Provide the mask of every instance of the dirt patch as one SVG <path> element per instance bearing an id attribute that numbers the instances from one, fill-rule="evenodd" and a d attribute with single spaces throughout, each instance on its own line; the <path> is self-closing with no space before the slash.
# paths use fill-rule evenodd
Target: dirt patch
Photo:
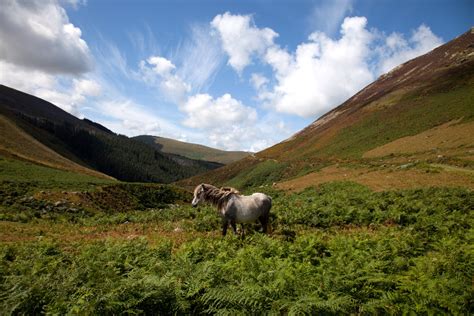
<path id="1" fill-rule="evenodd" d="M 423 170 L 412 169 L 378 170 L 372 170 L 365 168 L 352 169 L 335 165 L 332 165 L 321 170 L 292 180 L 281 182 L 276 184 L 276 188 L 288 191 L 300 191 L 310 186 L 316 186 L 327 182 L 336 181 L 353 181 L 367 186 L 376 191 L 380 191 L 398 189 L 405 189 L 432 186 L 438 187 L 445 186 L 474 188 L 474 176 L 469 173 L 456 170 L 447 170 L 443 169 L 438 172 L 427 172 Z"/>
<path id="2" fill-rule="evenodd" d="M 408 154 L 417 153 L 435 150 L 439 150 L 457 148 L 470 148 L 474 147 L 474 122 L 459 124 L 455 121 L 453 121 L 423 132 L 413 136 L 404 137 L 366 152 L 362 157 L 367 158 L 381 157 L 393 154 Z"/>
<path id="3" fill-rule="evenodd" d="M 43 239 L 56 241 L 60 243 L 83 242 L 110 239 L 115 239 L 128 240 L 141 237 L 145 238 L 153 244 L 158 242 L 165 238 L 173 241 L 174 246 L 178 246 L 185 242 L 193 240 L 199 237 L 203 238 L 212 236 L 215 237 L 221 236 L 219 231 L 203 232 L 180 230 L 169 230 L 156 224 L 142 223 L 133 223 L 98 226 L 82 226 L 78 225 L 46 222 L 42 223 L 25 223 L 0 221 L 0 243 L 25 242 L 37 241 Z"/>

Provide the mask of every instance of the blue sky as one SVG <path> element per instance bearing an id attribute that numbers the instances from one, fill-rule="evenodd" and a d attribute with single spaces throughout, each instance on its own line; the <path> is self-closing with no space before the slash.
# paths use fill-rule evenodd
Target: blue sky
<path id="1" fill-rule="evenodd" d="M 382 1 L 343 0 L 335 1 L 122 1 L 40 0 L 23 1 L 0 0 L 0 83 L 25 91 L 46 99 L 77 116 L 92 119 L 119 133 L 131 136 L 146 134 L 169 137 L 225 149 L 258 151 L 287 138 L 345 100 L 381 75 L 399 64 L 426 52 L 459 35 L 474 25 L 474 1 Z"/>

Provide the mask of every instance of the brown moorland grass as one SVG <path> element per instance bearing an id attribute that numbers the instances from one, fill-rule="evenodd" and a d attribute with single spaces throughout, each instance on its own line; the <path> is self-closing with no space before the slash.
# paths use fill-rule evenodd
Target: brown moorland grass
<path id="1" fill-rule="evenodd" d="M 457 124 L 458 121 L 452 121 L 412 136 L 403 137 L 391 142 L 368 151 L 362 156 L 366 158 L 382 157 L 392 154 L 418 153 L 421 152 L 430 151 L 434 149 L 439 150 L 464 147 L 465 148 L 474 147 L 474 122 L 469 122 L 461 124 Z"/>
<path id="2" fill-rule="evenodd" d="M 474 190 L 474 176 L 471 170 L 460 168 L 452 169 L 440 168 L 438 164 L 436 172 L 427 172 L 426 170 L 408 169 L 373 170 L 366 168 L 360 168 L 354 169 L 335 165 L 331 165 L 320 170 L 301 177 L 281 182 L 276 184 L 276 188 L 288 191 L 300 191 L 311 186 L 317 186 L 321 184 L 333 181 L 341 181 L 350 180 L 367 186 L 373 190 L 378 191 L 400 189 L 408 189 L 422 187 L 441 187 L 445 186 L 454 187 L 466 187 Z"/>
<path id="3" fill-rule="evenodd" d="M 155 223 L 129 223 L 86 226 L 78 224 L 66 223 L 54 223 L 50 221 L 41 221 L 33 223 L 27 223 L 0 221 L 0 243 L 32 242 L 42 240 L 50 240 L 65 245 L 77 242 L 90 242 L 107 239 L 122 240 L 128 240 L 141 237 L 145 238 L 152 244 L 158 242 L 164 238 L 172 240 L 175 247 L 177 247 L 184 243 L 200 238 L 210 237 L 215 238 L 219 237 L 221 233 L 217 230 L 208 232 L 190 231 L 183 229 L 187 224 L 184 222 L 173 223 L 173 227 L 168 227 Z"/>

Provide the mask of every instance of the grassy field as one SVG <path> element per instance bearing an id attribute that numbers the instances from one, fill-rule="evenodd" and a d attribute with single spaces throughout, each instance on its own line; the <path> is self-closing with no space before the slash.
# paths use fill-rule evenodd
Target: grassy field
<path id="1" fill-rule="evenodd" d="M 68 192 L 42 188 L 25 181 L 19 190 L 10 182 L 3 182 L 3 194 L 8 194 L 9 204 L 2 204 L 0 226 L 0 309 L 3 314 L 65 313 L 82 314 L 258 314 L 273 313 L 284 314 L 429 313 L 473 314 L 474 236 L 474 192 L 459 188 L 439 188 L 376 192 L 352 182 L 336 182 L 290 194 L 268 188 L 259 188 L 272 196 L 273 204 L 270 235 L 258 233 L 259 226 L 249 225 L 245 239 L 233 236 L 220 237 L 220 220 L 211 207 L 190 208 L 189 204 L 190 194 L 168 186 L 132 184 L 98 184 L 84 192 Z M 74 212 L 70 209 L 72 201 L 81 203 Z M 22 217 L 11 216 L 20 211 Z"/>
<path id="2" fill-rule="evenodd" d="M 25 182 L 37 182 L 44 186 L 57 187 L 63 185 L 69 184 L 69 186 L 74 186 L 74 184 L 81 186 L 85 183 L 97 184 L 114 183 L 118 181 L 105 178 L 101 178 L 86 174 L 60 170 L 39 165 L 24 161 L 5 158 L 0 155 L 0 181 L 9 181 L 18 183 Z"/>

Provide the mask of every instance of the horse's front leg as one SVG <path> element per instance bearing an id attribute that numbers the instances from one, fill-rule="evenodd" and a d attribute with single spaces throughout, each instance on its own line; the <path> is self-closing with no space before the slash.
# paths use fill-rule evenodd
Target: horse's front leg
<path id="1" fill-rule="evenodd" d="M 222 235 L 225 236 L 226 236 L 228 226 L 229 222 L 226 218 L 223 218 L 222 223 Z"/>

